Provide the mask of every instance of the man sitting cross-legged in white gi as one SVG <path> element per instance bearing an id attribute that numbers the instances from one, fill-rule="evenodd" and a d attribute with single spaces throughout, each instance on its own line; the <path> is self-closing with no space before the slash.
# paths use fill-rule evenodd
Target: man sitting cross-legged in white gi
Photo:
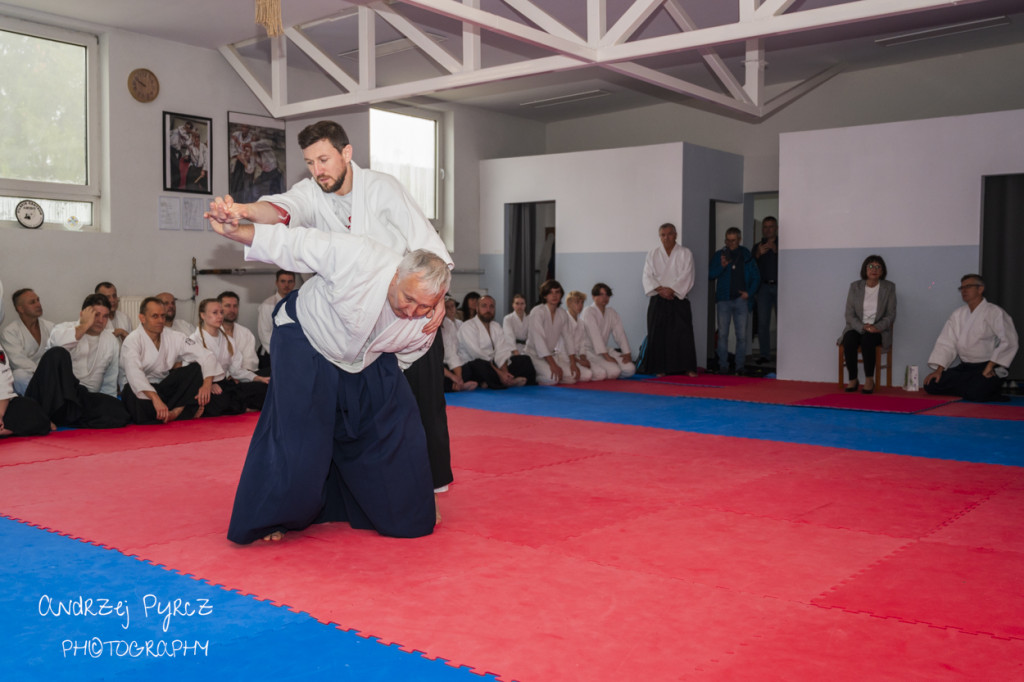
<path id="1" fill-rule="evenodd" d="M 117 396 L 120 344 L 114 334 L 106 332 L 112 305 L 106 295 L 93 293 L 84 299 L 78 320 L 57 324 L 50 334 L 46 349 L 26 390 L 26 396 L 36 401 L 47 413 L 50 419 L 57 425 L 84 428 L 120 428 L 129 424 L 129 414 Z"/>
<path id="2" fill-rule="evenodd" d="M 121 391 L 122 401 L 135 423 L 142 424 L 168 423 L 177 419 L 199 417 L 210 400 L 213 378 L 219 370 L 213 354 L 181 333 L 165 325 L 165 304 L 157 297 L 148 297 L 141 303 L 139 316 L 140 325 L 126 337 L 121 349 L 120 364 L 127 381 Z"/>
<path id="3" fill-rule="evenodd" d="M 13 372 L 13 385 L 16 393 L 23 395 L 45 350 L 49 335 L 55 324 L 42 318 L 43 310 L 39 296 L 30 287 L 16 290 L 11 296 L 18 317 L 7 325 L 0 336 L 6 351 L 8 363 Z"/>
<path id="4" fill-rule="evenodd" d="M 283 531 L 304 529 L 313 523 L 338 521 L 393 537 L 418 537 L 432 533 L 436 518 L 432 479 L 424 430 L 413 395 L 398 362 L 410 362 L 430 348 L 434 334 L 423 334 L 430 313 L 440 304 L 451 279 L 446 261 L 422 248 L 403 257 L 370 238 L 281 225 L 219 223 L 208 214 L 213 230 L 247 246 L 244 258 L 317 274 L 300 289 L 286 296 L 275 312 L 271 362 L 274 373 L 263 410 L 252 439 L 235 498 L 228 538 L 238 544 L 281 539 Z"/>
<path id="5" fill-rule="evenodd" d="M 586 354 L 592 364 L 603 369 L 608 379 L 627 378 L 635 375 L 636 367 L 631 360 L 628 340 L 620 317 L 616 311 L 608 305 L 612 292 L 611 288 L 602 281 L 592 287 L 593 304 L 584 309 L 580 315 L 585 332 L 584 341 Z M 610 335 L 618 346 L 618 350 L 606 346 Z"/>
<path id="6" fill-rule="evenodd" d="M 492 389 L 523 386 L 529 383 L 535 383 L 536 374 L 531 360 L 525 355 L 513 355 L 515 348 L 505 335 L 503 328 L 494 320 L 496 307 L 495 299 L 487 294 L 478 298 L 478 313 L 462 325 L 458 332 L 460 350 L 469 359 L 464 366 L 464 374 Z"/>

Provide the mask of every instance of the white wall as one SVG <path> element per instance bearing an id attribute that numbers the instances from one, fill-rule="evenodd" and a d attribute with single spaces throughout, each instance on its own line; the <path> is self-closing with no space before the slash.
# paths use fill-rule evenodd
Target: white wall
<path id="1" fill-rule="evenodd" d="M 200 268 L 241 266 L 241 249 L 210 232 L 158 231 L 157 226 L 158 196 L 199 197 L 203 195 L 162 192 L 162 112 L 168 111 L 212 118 L 211 158 L 214 195 L 227 192 L 227 112 L 266 113 L 218 52 L 93 26 L 100 38 L 106 69 L 102 69 L 103 106 L 109 117 L 101 150 L 106 163 L 104 227 L 108 232 L 75 233 L 52 230 L 1 229 L 0 272 L 4 287 L 6 321 L 16 316 L 8 294 L 21 287 L 33 287 L 42 299 L 45 318 L 57 322 L 77 318 L 81 302 L 99 280 L 114 281 L 121 295 L 147 295 L 166 290 L 181 298 L 189 298 L 191 257 L 196 257 Z M 214 296 L 227 287 L 236 290 L 243 298 L 242 321 L 255 327 L 256 305 L 272 290 L 272 276 L 218 277 L 200 277 L 200 298 Z M 129 72 L 138 67 L 149 67 L 160 78 L 161 92 L 155 101 L 144 105 L 132 99 L 125 86 Z M 178 303 L 178 317 L 193 317 L 193 304 Z"/>
<path id="2" fill-rule="evenodd" d="M 873 252 L 883 256 L 899 296 L 894 342 L 894 362 L 899 380 L 906 365 L 925 365 L 935 339 L 950 312 L 961 303 L 956 289 L 963 274 L 979 271 L 982 176 L 1024 172 L 1024 110 L 787 134 L 781 139 L 780 222 L 786 227 L 780 253 L 778 378 L 823 381 L 836 379 L 837 355 L 835 343 L 843 327 L 843 308 L 849 283 L 858 278 L 862 260 Z"/>

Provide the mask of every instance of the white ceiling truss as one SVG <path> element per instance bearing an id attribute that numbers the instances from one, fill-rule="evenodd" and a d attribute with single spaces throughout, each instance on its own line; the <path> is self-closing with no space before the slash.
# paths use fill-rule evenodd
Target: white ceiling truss
<path id="1" fill-rule="evenodd" d="M 351 75 L 308 37 L 306 30 L 317 22 L 287 27 L 282 37 L 270 38 L 270 88 L 263 85 L 239 50 L 251 41 L 220 47 L 223 55 L 273 116 L 285 119 L 367 104 L 404 99 L 462 87 L 595 66 L 756 118 L 764 117 L 813 89 L 839 72 L 843 66 L 832 66 L 779 94 L 766 98 L 764 75 L 766 38 L 970 3 L 981 0 L 857 0 L 788 13 L 795 0 L 731 0 L 738 5 L 738 21 L 704 28 L 697 26 L 684 7 L 684 0 L 634 0 L 610 27 L 605 0 L 574 0 L 586 3 L 586 36 L 580 35 L 539 7 L 536 0 L 501 0 L 504 4 L 529 22 L 517 21 L 480 9 L 481 0 L 349 0 L 354 5 L 342 15 L 358 21 L 358 75 Z M 442 75 L 397 84 L 377 85 L 376 18 L 385 21 L 439 67 Z M 341 93 L 300 101 L 288 101 L 288 49 L 299 49 L 338 85 Z M 721 86 L 717 91 L 640 64 L 639 60 L 679 52 L 697 52 Z M 407 5 L 462 23 L 461 52 L 458 57 L 401 12 Z M 495 33 L 547 54 L 497 66 L 482 67 L 482 32 Z M 635 37 L 638 31 L 654 12 L 664 10 L 677 26 L 679 32 L 647 38 Z M 740 42 L 746 46 L 742 81 L 725 64 L 715 48 Z"/>

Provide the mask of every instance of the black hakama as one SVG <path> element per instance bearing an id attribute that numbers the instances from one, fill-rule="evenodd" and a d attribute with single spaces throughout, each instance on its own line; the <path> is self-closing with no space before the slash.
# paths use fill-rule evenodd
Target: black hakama
<path id="1" fill-rule="evenodd" d="M 666 299 L 656 295 L 650 298 L 647 314 L 647 333 L 646 345 L 642 360 L 636 371 L 642 374 L 683 374 L 697 370 L 697 363 L 690 301 L 676 298 Z"/>
<path id="2" fill-rule="evenodd" d="M 26 396 L 36 401 L 47 414 L 52 422 L 59 426 L 99 429 L 124 427 L 129 423 L 130 417 L 122 402 L 113 396 L 91 392 L 81 384 L 73 372 L 71 355 L 65 348 L 55 347 L 46 351 L 40 360 L 33 376 L 26 389 Z"/>
<path id="3" fill-rule="evenodd" d="M 179 418 L 187 419 L 192 418 L 198 409 L 197 394 L 204 381 L 201 365 L 194 363 L 170 370 L 165 379 L 152 387 L 170 411 L 178 407 L 185 407 Z M 121 400 L 135 424 L 159 424 L 152 400 L 138 398 L 130 384 L 126 383 L 121 392 Z"/>
<path id="4" fill-rule="evenodd" d="M 227 538 L 245 545 L 276 531 L 302 529 L 319 522 L 346 521 L 354 528 L 371 529 L 391 537 L 418 537 L 431 533 L 436 519 L 425 437 L 412 392 L 393 354 L 384 354 L 358 374 L 347 373 L 326 360 L 310 345 L 298 321 L 275 327 L 272 354 L 274 374 L 258 424 L 253 435 L 236 494 Z M 292 320 L 297 320 L 294 294 L 281 301 Z"/>
<path id="5" fill-rule="evenodd" d="M 406 370 L 405 374 L 416 401 L 421 421 L 425 432 L 434 489 L 441 488 L 453 482 L 450 443 L 444 393 L 445 379 L 443 371 L 444 353 L 442 334 L 438 329 L 430 349 Z"/>

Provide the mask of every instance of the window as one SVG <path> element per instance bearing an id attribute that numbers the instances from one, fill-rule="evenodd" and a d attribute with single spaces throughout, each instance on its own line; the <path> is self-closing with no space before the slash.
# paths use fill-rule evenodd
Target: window
<path id="1" fill-rule="evenodd" d="M 441 218 L 439 144 L 439 116 L 433 119 L 427 111 L 420 115 L 408 115 L 375 109 L 370 109 L 370 164 L 372 169 L 395 176 L 406 188 L 429 219 L 436 225 Z"/>
<path id="2" fill-rule="evenodd" d="M 95 36 L 0 17 L 0 122 L 0 220 L 8 224 L 15 220 L 14 207 L 23 199 L 34 199 L 43 209 L 45 220 L 44 227 L 80 230 L 97 229 L 97 209 L 99 202 L 98 143 L 98 42 Z"/>

